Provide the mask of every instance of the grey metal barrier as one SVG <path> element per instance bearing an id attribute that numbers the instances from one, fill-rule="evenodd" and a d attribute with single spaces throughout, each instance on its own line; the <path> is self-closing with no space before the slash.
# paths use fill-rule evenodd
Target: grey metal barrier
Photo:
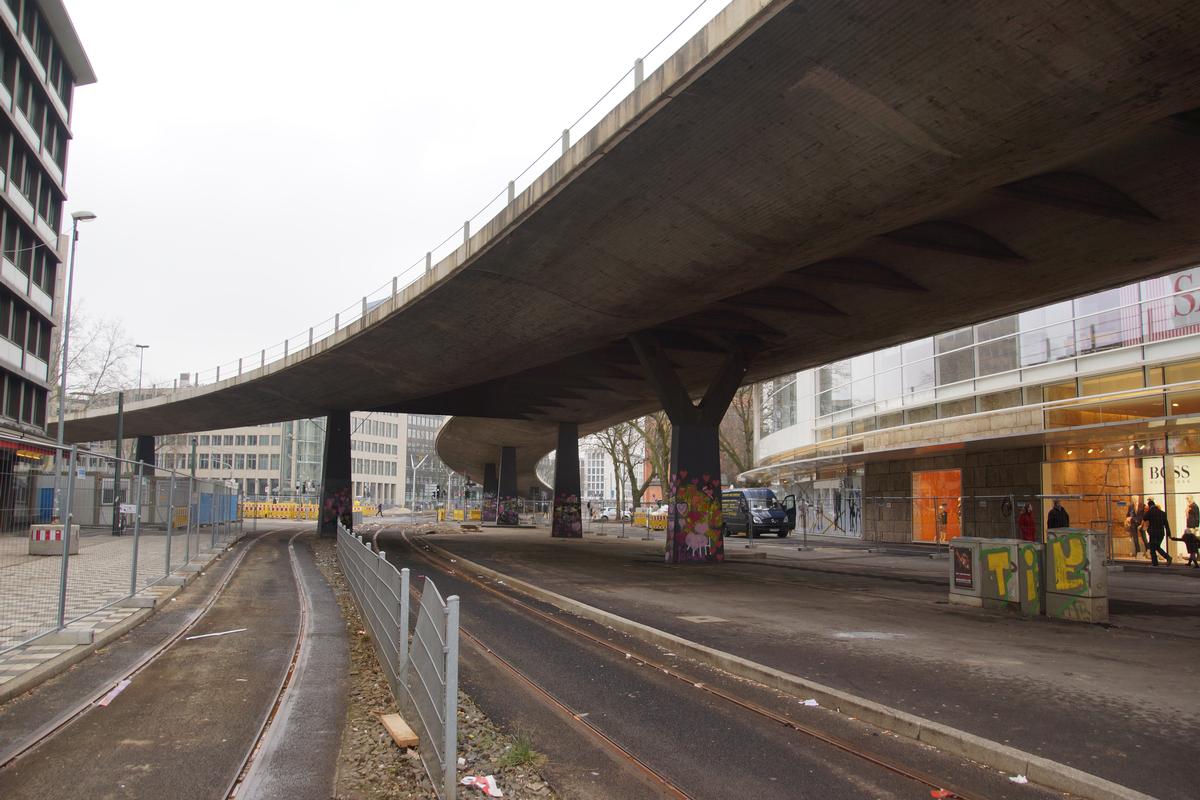
<path id="1" fill-rule="evenodd" d="M 454 800 L 457 788 L 457 728 L 459 597 L 444 598 L 426 575 L 409 649 L 409 569 L 398 570 L 386 560 L 385 552 L 377 552 L 337 521 L 337 555 L 357 605 L 372 636 L 380 663 L 387 677 L 394 699 L 420 730 L 419 754 L 439 799 Z"/>
<path id="2" fill-rule="evenodd" d="M 11 454 L 0 466 L 0 654 L 35 643 L 87 644 L 96 630 L 111 624 L 124 606 L 132 613 L 143 601 L 130 602 L 130 598 L 164 582 L 208 554 L 202 552 L 201 526 L 216 527 L 212 482 L 196 481 L 185 473 L 115 457 L 103 451 L 57 445 L 39 439 L 0 435 L 0 451 Z M 231 501 L 225 515 L 230 518 L 219 538 L 224 544 L 241 533 L 230 524 L 237 515 Z"/>

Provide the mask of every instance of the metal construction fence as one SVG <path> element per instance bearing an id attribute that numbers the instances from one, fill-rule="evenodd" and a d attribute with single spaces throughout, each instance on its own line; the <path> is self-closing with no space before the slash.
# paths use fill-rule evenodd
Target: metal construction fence
<path id="1" fill-rule="evenodd" d="M 134 595 L 142 592 L 242 534 L 237 492 L 222 482 L 198 480 L 186 474 L 90 452 L 88 461 L 100 467 L 81 468 L 78 448 L 0 435 L 0 654 L 68 627 L 104 627 L 99 612 L 120 608 Z"/>
<path id="2" fill-rule="evenodd" d="M 798 496 L 795 533 L 803 535 L 837 536 L 879 543 L 918 543 L 943 544 L 959 536 L 1045 541 L 1047 527 L 1082 528 L 1106 533 L 1108 559 L 1147 559 L 1150 533 L 1144 520 L 1149 500 L 1165 513 L 1171 534 L 1162 540 L 1162 549 L 1173 557 L 1187 559 L 1186 533 L 1200 536 L 1200 526 L 1188 524 L 1193 494 L 1157 491 L 1134 492 L 980 493 L 953 495 L 918 495 L 904 494 L 863 496 L 860 491 L 847 491 L 830 504 Z M 1070 524 L 1051 526 L 1050 513 L 1056 502 Z M 1200 507 L 1191 515 L 1191 522 L 1200 522 Z"/>
<path id="3" fill-rule="evenodd" d="M 426 576 L 419 603 L 417 618 L 409 647 L 410 596 L 409 569 L 397 569 L 387 561 L 384 552 L 375 552 L 367 542 L 346 529 L 338 520 L 337 556 L 360 612 L 371 633 L 378 658 L 388 680 L 394 699 L 411 721 L 419 723 L 419 753 L 439 798 L 454 800 L 457 787 L 457 723 L 459 600 L 456 595 L 443 599 L 433 582 Z"/>

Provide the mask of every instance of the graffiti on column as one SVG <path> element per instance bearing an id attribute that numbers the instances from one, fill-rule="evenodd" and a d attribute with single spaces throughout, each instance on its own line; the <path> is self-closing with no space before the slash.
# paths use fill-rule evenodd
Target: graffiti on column
<path id="1" fill-rule="evenodd" d="M 515 497 L 504 497 L 497 500 L 497 507 L 496 522 L 500 525 L 515 525 L 519 524 L 519 498 Z"/>
<path id="2" fill-rule="evenodd" d="M 579 495 L 562 493 L 556 495 L 553 510 L 552 537 L 582 537 L 582 524 L 580 500 Z"/>
<path id="3" fill-rule="evenodd" d="M 497 498 L 495 492 L 487 492 L 485 491 L 482 496 L 481 522 L 495 522 L 497 519 Z"/>
<path id="4" fill-rule="evenodd" d="M 673 563 L 698 562 L 720 562 L 724 559 L 722 534 L 721 490 L 719 481 L 706 473 L 699 478 L 689 476 L 687 470 L 680 470 L 671 481 L 670 494 L 667 551 L 667 560 Z"/>
<path id="5" fill-rule="evenodd" d="M 332 525 L 336 519 L 340 519 L 344 527 L 351 530 L 353 526 L 353 502 L 350 489 L 347 487 L 330 493 L 325 499 L 322 514 L 322 524 Z"/>

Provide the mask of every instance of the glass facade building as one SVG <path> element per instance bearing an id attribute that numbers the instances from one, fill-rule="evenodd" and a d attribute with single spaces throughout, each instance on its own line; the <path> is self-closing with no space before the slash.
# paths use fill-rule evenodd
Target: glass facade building
<path id="1" fill-rule="evenodd" d="M 790 488 L 805 502 L 806 523 L 817 532 L 913 541 L 940 541 L 958 534 L 996 535 L 1012 528 L 1025 504 L 1036 511 L 1061 493 L 1064 505 L 1077 507 L 1079 523 L 1113 530 L 1115 556 L 1125 555 L 1123 521 L 1129 508 L 1156 494 L 1182 526 L 1190 484 L 1162 480 L 1162 475 L 1189 474 L 1200 450 L 1191 431 L 1193 414 L 1200 422 L 1200 267 L 953 330 L 767 381 L 757 385 L 757 468 L 745 477 Z M 1005 471 L 981 462 L 1011 460 Z"/>

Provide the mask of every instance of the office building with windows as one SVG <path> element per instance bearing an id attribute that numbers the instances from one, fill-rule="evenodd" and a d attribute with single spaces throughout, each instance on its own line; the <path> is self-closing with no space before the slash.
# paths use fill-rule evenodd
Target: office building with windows
<path id="1" fill-rule="evenodd" d="M 5 0 L 0 3 L 0 159 L 0 240 L 0 382 L 0 427 L 11 432 L 44 434 L 52 384 L 51 363 L 56 344 L 55 327 L 61 320 L 66 255 L 69 249 L 68 228 L 64 223 L 65 173 L 74 87 L 95 82 L 95 75 L 62 2 L 47 0 Z"/>
<path id="2" fill-rule="evenodd" d="M 1032 514 L 1038 536 L 1044 531 L 1048 508 L 1056 498 L 1069 511 L 1072 525 L 1109 532 L 1113 558 L 1135 557 L 1139 548 L 1129 524 L 1139 505 L 1152 498 L 1167 511 L 1175 532 L 1184 531 L 1189 497 L 1200 499 L 1200 271 L 1199 267 L 1054 304 L 777 378 L 756 386 L 756 468 L 742 475 L 743 480 L 776 485 L 800 500 L 799 525 L 812 532 L 891 541 L 939 542 L 960 535 L 1007 536 L 1016 534 L 1022 513 Z"/>
<path id="3" fill-rule="evenodd" d="M 406 461 L 409 479 L 404 489 L 405 505 L 411 508 L 431 508 L 436 504 L 439 490 L 448 492 L 453 489 L 450 470 L 439 458 L 436 451 L 436 439 L 438 431 L 446 419 L 445 415 L 417 414 L 407 414 L 407 454 Z"/>
<path id="4" fill-rule="evenodd" d="M 319 492 L 324 448 L 324 417 L 263 425 L 157 437 L 155 442 L 156 466 L 190 473 L 192 466 L 193 439 L 195 443 L 196 478 L 233 481 L 242 495 L 249 498 L 314 496 Z M 354 412 L 351 417 L 352 479 L 355 498 L 371 504 L 398 505 L 406 479 L 405 414 Z M 80 457 L 86 471 L 111 471 L 111 463 L 99 454 L 112 454 L 112 443 L 107 443 Z M 126 442 L 126 458 L 133 445 Z"/>

